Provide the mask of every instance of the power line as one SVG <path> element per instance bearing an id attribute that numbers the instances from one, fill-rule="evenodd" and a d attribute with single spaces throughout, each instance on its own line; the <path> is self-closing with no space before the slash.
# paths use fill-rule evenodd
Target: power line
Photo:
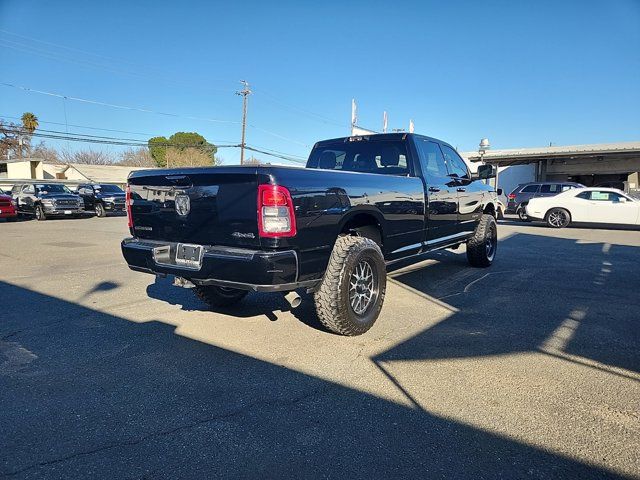
<path id="1" fill-rule="evenodd" d="M 66 99 L 84 103 L 99 105 L 118 109 L 143 112 L 179 118 L 184 118 L 193 120 L 213 122 L 214 123 L 221 123 L 238 124 L 241 122 L 229 120 L 216 119 L 164 112 L 138 107 L 115 104 L 94 100 L 86 99 L 78 97 L 69 96 L 57 93 L 40 90 L 4 82 L 0 82 L 0 85 L 18 89 L 28 92 L 41 94 L 43 95 Z"/>
<path id="2" fill-rule="evenodd" d="M 309 117 L 326 124 L 330 124 L 342 127 L 348 127 L 350 124 L 340 122 L 325 116 L 303 108 L 297 107 L 281 100 L 264 90 L 260 89 L 254 89 L 254 91 L 258 93 L 262 93 L 267 99 L 284 107 L 292 111 L 296 111 L 300 114 L 304 114 Z"/>
<path id="3" fill-rule="evenodd" d="M 10 133 L 27 135 L 32 137 L 75 142 L 117 146 L 148 147 L 148 143 L 139 140 L 113 137 L 107 137 L 63 132 L 52 130 L 40 130 L 29 134 L 25 134 L 24 130 L 20 128 L 5 128 L 4 130 Z M 245 145 L 244 148 L 248 150 L 269 156 L 286 160 L 292 162 L 302 164 L 306 163 L 305 158 L 260 147 Z M 219 149 L 222 148 L 241 148 L 242 144 L 227 143 L 229 144 L 220 144 L 210 143 L 210 145 L 196 144 L 183 144 L 168 142 L 156 142 L 153 146 L 187 148 L 204 148 L 210 146 L 214 146 Z"/>
<path id="4" fill-rule="evenodd" d="M 36 44 L 23 43 L 14 39 L 0 37 L 0 42 L 4 42 L 5 47 L 55 60 L 60 60 L 100 69 L 113 73 L 136 77 L 156 80 L 160 80 L 166 83 L 188 88 L 204 88 L 183 82 L 167 78 L 163 75 L 165 72 L 148 66 L 117 58 L 98 54 L 84 50 L 79 49 L 41 40 L 0 29 L 0 33 L 31 42 Z M 111 66 L 107 64 L 85 59 L 78 58 L 77 53 L 81 53 L 93 57 L 106 60 L 111 63 L 119 63 L 129 67 L 129 70 Z M 58 49 L 66 50 L 64 53 L 48 50 L 41 45 L 52 46 Z M 213 89 L 206 87 L 207 92 L 214 90 L 219 92 L 230 93 L 232 90 L 222 89 Z M 153 75 L 142 73 L 140 71 L 152 71 Z M 218 79 L 219 83 L 227 80 Z M 75 56 L 67 56 L 71 54 Z"/>
<path id="5" fill-rule="evenodd" d="M 151 137 L 156 134 L 144 132 L 136 132 L 104 128 L 87 126 L 74 124 L 70 124 L 58 122 L 46 121 L 38 119 L 39 123 L 55 125 L 63 126 L 67 126 L 84 129 L 100 131 L 105 131 L 117 133 L 123 133 L 127 134 L 147 136 Z M 18 117 L 0 114 L 0 117 L 16 120 L 21 120 L 21 117 Z"/>
<path id="6" fill-rule="evenodd" d="M 30 93 L 34 93 L 85 103 L 132 111 L 139 111 L 145 113 L 155 114 L 177 118 L 182 118 L 201 121 L 206 121 L 216 123 L 241 124 L 241 122 L 230 120 L 214 119 L 203 117 L 199 117 L 158 111 L 139 107 L 115 104 L 94 100 L 64 95 L 59 93 L 34 89 L 27 87 L 0 81 L 0 85 L 25 91 Z M 267 134 L 289 142 L 308 147 L 309 145 L 294 139 L 289 138 L 279 134 L 248 123 L 247 126 L 263 132 Z"/>
<path id="7" fill-rule="evenodd" d="M 246 145 L 244 149 L 251 151 L 264 154 L 270 156 L 290 161 L 295 163 L 304 164 L 306 163 L 306 160 L 286 155 L 276 154 L 257 148 Z"/>

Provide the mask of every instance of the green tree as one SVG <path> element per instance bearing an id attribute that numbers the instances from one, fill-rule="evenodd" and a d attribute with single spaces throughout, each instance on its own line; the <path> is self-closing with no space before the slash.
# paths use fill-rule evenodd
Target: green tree
<path id="1" fill-rule="evenodd" d="M 170 141 L 165 137 L 160 136 L 149 139 L 148 144 L 149 149 L 151 156 L 155 162 L 158 167 L 166 167 L 166 155 L 167 145 Z"/>
<path id="2" fill-rule="evenodd" d="M 209 142 L 201 135 L 195 132 L 176 132 L 167 139 L 166 137 L 153 137 L 148 142 L 150 153 L 156 164 L 160 167 L 171 167 L 181 165 L 216 165 L 216 155 L 217 147 Z M 171 149 L 171 153 L 169 163 L 167 155 L 168 149 Z"/>

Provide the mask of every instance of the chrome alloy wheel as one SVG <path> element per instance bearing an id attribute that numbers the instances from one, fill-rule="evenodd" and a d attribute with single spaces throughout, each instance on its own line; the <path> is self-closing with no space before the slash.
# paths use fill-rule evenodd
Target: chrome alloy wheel
<path id="1" fill-rule="evenodd" d="M 378 293 L 378 281 L 377 276 L 368 260 L 361 260 L 356 266 L 349 279 L 349 299 L 352 310 L 355 314 L 360 316 L 364 314 L 367 310 L 376 300 Z"/>
<path id="2" fill-rule="evenodd" d="M 561 227 L 565 226 L 568 222 L 567 214 L 561 210 L 553 210 L 549 215 L 548 220 L 549 224 L 555 227 Z"/>
<path id="3" fill-rule="evenodd" d="M 485 241 L 486 255 L 487 259 L 492 261 L 494 257 L 496 252 L 497 242 L 497 232 L 495 226 L 489 226 L 489 232 L 487 232 L 487 236 Z"/>

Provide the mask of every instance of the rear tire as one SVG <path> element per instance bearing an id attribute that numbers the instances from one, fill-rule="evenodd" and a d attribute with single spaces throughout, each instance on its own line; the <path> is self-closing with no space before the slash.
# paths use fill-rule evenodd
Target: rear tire
<path id="1" fill-rule="evenodd" d="M 224 307 L 232 305 L 242 300 L 248 293 L 249 291 L 211 285 L 207 286 L 197 285 L 192 289 L 196 296 L 210 307 Z"/>
<path id="2" fill-rule="evenodd" d="M 478 225 L 477 225 L 473 236 L 467 242 L 467 257 L 469 262 L 473 267 L 484 268 L 491 266 L 497 251 L 497 225 L 496 221 L 492 215 L 483 214 Z"/>
<path id="3" fill-rule="evenodd" d="M 106 217 L 106 211 L 104 207 L 101 203 L 96 203 L 95 208 L 95 212 L 97 217 Z"/>
<path id="4" fill-rule="evenodd" d="M 548 226 L 552 228 L 564 228 L 568 226 L 571 222 L 571 217 L 570 212 L 562 208 L 553 208 L 548 211 L 545 217 L 545 220 Z"/>
<path id="5" fill-rule="evenodd" d="M 43 208 L 42 205 L 36 205 L 35 210 L 35 216 L 38 221 L 44 221 L 46 220 L 46 216 Z"/>
<path id="6" fill-rule="evenodd" d="M 386 268 L 384 258 L 378 244 L 370 238 L 354 236 L 346 236 L 337 238 L 322 282 L 314 297 L 317 312 L 320 322 L 329 330 L 340 335 L 351 336 L 361 335 L 371 328 L 380 314 L 386 290 Z"/>
<path id="7" fill-rule="evenodd" d="M 530 220 L 526 213 L 526 207 L 525 205 L 521 205 L 518 210 L 517 213 L 520 220 L 520 221 L 525 222 L 529 222 Z"/>

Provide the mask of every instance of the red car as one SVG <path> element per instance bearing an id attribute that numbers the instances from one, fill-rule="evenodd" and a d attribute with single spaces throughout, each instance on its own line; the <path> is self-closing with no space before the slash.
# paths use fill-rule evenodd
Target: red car
<path id="1" fill-rule="evenodd" d="M 0 191 L 0 218 L 5 218 L 9 221 L 13 221 L 17 218 L 17 214 L 16 203 L 10 195 L 5 194 L 1 188 Z"/>

